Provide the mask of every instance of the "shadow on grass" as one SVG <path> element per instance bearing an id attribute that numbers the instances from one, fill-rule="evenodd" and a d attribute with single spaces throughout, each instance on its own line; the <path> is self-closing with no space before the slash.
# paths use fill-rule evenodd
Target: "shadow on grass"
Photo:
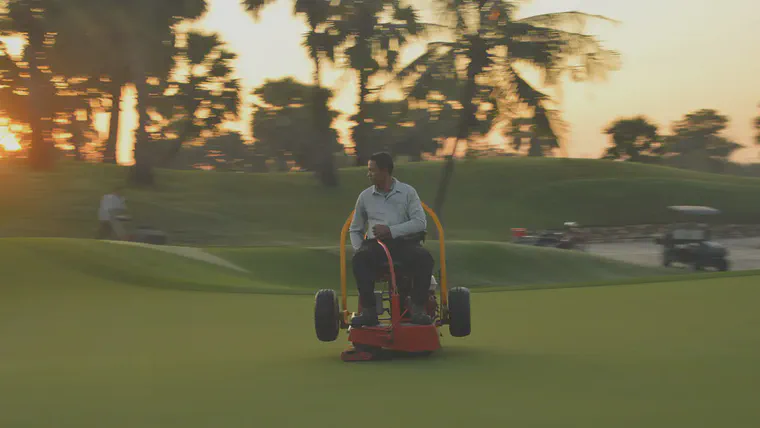
<path id="1" fill-rule="evenodd" d="M 527 352 L 519 350 L 507 350 L 482 346 L 444 345 L 442 348 L 428 355 L 414 355 L 399 353 L 389 353 L 386 358 L 382 358 L 370 361 L 350 362 L 341 361 L 341 351 L 349 346 L 330 353 L 324 354 L 316 358 L 308 358 L 312 365 L 321 369 L 341 369 L 352 370 L 356 367 L 364 367 L 371 370 L 379 368 L 393 368 L 397 370 L 411 370 L 440 371 L 445 374 L 456 368 L 457 372 L 476 371 L 482 371 L 490 367 L 510 367 L 515 370 L 522 368 L 555 367 L 559 364 L 563 365 L 571 363 L 574 357 Z"/>

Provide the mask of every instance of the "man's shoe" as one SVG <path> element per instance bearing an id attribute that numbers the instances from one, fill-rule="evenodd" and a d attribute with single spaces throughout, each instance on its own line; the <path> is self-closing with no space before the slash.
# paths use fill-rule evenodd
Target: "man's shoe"
<path id="1" fill-rule="evenodd" d="M 354 317 L 351 321 L 351 325 L 354 327 L 371 326 L 375 326 L 379 324 L 377 312 L 375 308 L 364 308 L 360 314 Z"/>
<path id="2" fill-rule="evenodd" d="M 432 324 L 432 319 L 425 310 L 424 306 L 420 305 L 412 304 L 412 310 L 411 323 L 419 325 L 428 325 Z"/>

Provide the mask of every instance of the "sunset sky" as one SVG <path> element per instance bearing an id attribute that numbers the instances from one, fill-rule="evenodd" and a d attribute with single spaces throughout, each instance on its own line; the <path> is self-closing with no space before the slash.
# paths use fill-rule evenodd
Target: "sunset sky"
<path id="1" fill-rule="evenodd" d="M 696 109 L 713 107 L 732 119 L 726 135 L 749 148 L 753 142 L 752 118 L 760 114 L 760 16 L 756 0 L 639 0 L 635 2 L 614 0 L 536 0 L 523 2 L 519 16 L 573 10 L 602 15 L 621 21 L 620 25 L 595 25 L 588 31 L 599 36 L 607 47 L 617 50 L 622 54 L 622 69 L 610 75 L 606 83 L 567 83 L 563 88 L 562 106 L 563 118 L 572 126 L 567 144 L 570 157 L 599 157 L 608 141 L 600 131 L 617 117 L 645 114 L 658 124 L 663 132 L 669 131 L 671 122 Z M 281 0 L 263 10 L 258 23 L 245 13 L 238 0 L 210 0 L 210 10 L 200 23 L 201 28 L 217 32 L 239 56 L 236 73 L 243 81 L 246 94 L 266 80 L 291 75 L 302 82 L 311 83 L 312 67 L 305 49 L 301 46 L 303 33 L 308 30 L 301 17 L 292 18 L 292 0 Z M 357 92 L 352 74 L 342 79 L 334 106 L 350 115 L 355 111 Z M 122 129 L 122 140 L 131 140 L 131 130 L 135 123 L 132 99 L 126 99 L 124 107 L 128 109 Z M 431 0 L 415 0 L 413 4 L 423 8 L 423 20 L 433 20 Z M 322 75 L 324 83 L 330 86 L 344 74 L 343 70 L 330 70 Z M 751 148 L 741 152 L 736 160 L 755 161 L 758 150 Z M 408 49 L 401 61 L 407 61 L 424 50 L 422 44 Z M 126 144 L 121 144 L 120 161 L 128 162 L 131 155 Z M 248 131 L 247 108 L 244 132 Z"/>

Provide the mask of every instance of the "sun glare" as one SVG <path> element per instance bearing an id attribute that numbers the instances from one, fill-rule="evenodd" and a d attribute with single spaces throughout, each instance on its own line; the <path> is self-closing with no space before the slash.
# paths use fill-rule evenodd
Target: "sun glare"
<path id="1" fill-rule="evenodd" d="M 4 150 L 8 152 L 17 151 L 21 150 L 21 146 L 18 139 L 15 134 L 10 131 L 7 127 L 3 126 L 0 129 L 0 146 L 2 146 Z"/>
<path id="2" fill-rule="evenodd" d="M 12 36 L 10 37 L 0 37 L 0 43 L 3 43 L 11 57 L 20 57 L 23 51 L 26 41 L 20 37 Z"/>

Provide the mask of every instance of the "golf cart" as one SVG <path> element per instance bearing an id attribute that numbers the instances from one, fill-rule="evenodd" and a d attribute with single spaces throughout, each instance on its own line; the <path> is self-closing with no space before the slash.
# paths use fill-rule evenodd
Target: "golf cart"
<path id="1" fill-rule="evenodd" d="M 727 259 L 728 251 L 723 245 L 710 240 L 711 236 L 710 230 L 706 224 L 700 224 L 693 221 L 689 222 L 681 221 L 671 225 L 663 235 L 655 239 L 655 243 L 663 247 L 662 260 L 663 265 L 667 267 L 674 263 L 689 265 L 695 270 L 701 270 L 712 267 L 720 271 L 725 271 L 729 269 L 729 263 Z M 717 215 L 721 212 L 714 208 L 702 206 L 670 206 L 669 209 L 680 214 L 680 217 L 693 216 Z"/>
<path id="2" fill-rule="evenodd" d="M 588 241 L 585 235 L 580 231 L 578 223 L 574 222 L 565 222 L 562 229 L 552 229 L 535 232 L 531 232 L 524 228 L 512 228 L 513 240 L 515 243 L 546 247 L 551 247 L 561 249 L 565 249 L 585 251 L 588 246 Z"/>
<path id="3" fill-rule="evenodd" d="M 341 329 L 346 329 L 351 346 L 340 355 L 343 361 L 367 361 L 385 358 L 395 353 L 410 355 L 427 355 L 440 348 L 440 328 L 447 324 L 452 337 L 463 337 L 470 335 L 470 294 L 467 288 L 458 286 L 448 291 L 443 230 L 435 213 L 423 202 L 423 208 L 433 219 L 438 230 L 440 250 L 440 290 L 434 276 L 431 280 L 427 312 L 434 321 L 429 325 L 415 325 L 410 322 L 409 307 L 412 278 L 405 266 L 394 260 L 384 242 L 377 240 L 386 253 L 387 261 L 377 274 L 375 294 L 380 325 L 370 327 L 351 327 L 351 319 L 361 311 L 351 312 L 347 308 L 346 262 L 345 242 L 354 212 L 349 215 L 342 229 L 340 245 L 341 299 L 340 304 L 335 290 L 324 289 L 317 292 L 315 298 L 315 328 L 317 337 L 320 341 L 329 342 L 336 340 Z M 424 241 L 424 234 L 420 234 L 420 241 Z"/>

